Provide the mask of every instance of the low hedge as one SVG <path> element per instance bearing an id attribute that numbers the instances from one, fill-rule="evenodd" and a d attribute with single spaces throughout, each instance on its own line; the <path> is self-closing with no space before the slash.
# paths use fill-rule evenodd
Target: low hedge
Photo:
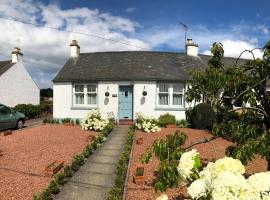
<path id="1" fill-rule="evenodd" d="M 52 112 L 52 104 L 50 103 L 41 103 L 40 105 L 24 104 L 20 104 L 16 105 L 13 109 L 16 111 L 23 113 L 26 117 L 26 118 L 31 119 L 37 118 L 42 116 L 43 115 L 51 114 Z"/>
<path id="2" fill-rule="evenodd" d="M 118 200 L 122 199 L 123 194 L 125 186 L 125 182 L 127 174 L 128 166 L 133 143 L 134 133 L 135 128 L 133 127 L 131 127 L 128 131 L 127 138 L 124 147 L 117 165 L 116 177 L 114 185 L 109 192 L 109 195 L 108 200 Z"/>
<path id="3" fill-rule="evenodd" d="M 49 200 L 53 199 L 54 196 L 60 192 L 61 186 L 63 186 L 85 162 L 88 157 L 92 154 L 97 147 L 101 145 L 101 143 L 105 141 L 107 137 L 112 130 L 114 125 L 110 122 L 93 141 L 92 143 L 87 145 L 84 149 L 82 153 L 74 156 L 70 165 L 65 166 L 63 171 L 55 175 L 53 180 L 49 183 L 48 187 L 45 189 L 39 194 L 38 195 L 34 195 L 33 200 Z"/>

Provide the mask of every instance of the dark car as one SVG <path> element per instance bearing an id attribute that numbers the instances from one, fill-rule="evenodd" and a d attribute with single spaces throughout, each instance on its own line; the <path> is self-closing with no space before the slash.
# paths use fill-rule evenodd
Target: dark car
<path id="1" fill-rule="evenodd" d="M 12 129 L 16 128 L 19 129 L 23 128 L 23 127 L 25 120 L 25 115 L 22 113 L 16 111 L 2 104 L 0 104 L 0 131 L 6 130 L 8 129 Z"/>

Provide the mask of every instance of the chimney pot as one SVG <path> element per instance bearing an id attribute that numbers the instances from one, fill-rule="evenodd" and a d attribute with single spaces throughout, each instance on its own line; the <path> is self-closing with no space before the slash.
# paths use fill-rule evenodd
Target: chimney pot
<path id="1" fill-rule="evenodd" d="M 187 55 L 192 56 L 198 56 L 198 44 L 194 43 L 192 39 L 193 38 L 188 38 L 187 41 L 186 45 L 186 49 Z"/>
<path id="2" fill-rule="evenodd" d="M 80 52 L 80 47 L 77 40 L 72 40 L 70 44 L 70 56 L 74 58 L 79 56 Z"/>
<path id="3" fill-rule="evenodd" d="M 16 63 L 22 60 L 23 55 L 20 48 L 16 47 L 15 47 L 12 52 L 11 55 L 12 53 L 12 63 Z"/>

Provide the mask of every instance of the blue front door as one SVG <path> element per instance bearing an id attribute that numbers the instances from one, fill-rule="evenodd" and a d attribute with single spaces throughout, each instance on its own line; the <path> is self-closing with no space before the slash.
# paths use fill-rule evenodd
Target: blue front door
<path id="1" fill-rule="evenodd" d="M 133 113 L 133 86 L 119 86 L 119 119 L 132 119 Z"/>

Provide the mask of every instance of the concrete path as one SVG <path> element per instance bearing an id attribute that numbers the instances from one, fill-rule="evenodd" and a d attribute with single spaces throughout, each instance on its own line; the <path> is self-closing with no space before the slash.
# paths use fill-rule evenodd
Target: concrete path
<path id="1" fill-rule="evenodd" d="M 116 165 L 119 159 L 126 137 L 127 131 L 129 126 L 125 125 L 121 125 L 115 127 L 113 131 L 108 137 L 107 141 L 102 144 L 88 159 L 84 165 L 75 174 L 68 183 L 64 185 L 60 192 L 55 199 L 60 200 L 106 200 L 108 197 L 108 193 L 110 189 L 114 184 L 115 178 Z"/>

